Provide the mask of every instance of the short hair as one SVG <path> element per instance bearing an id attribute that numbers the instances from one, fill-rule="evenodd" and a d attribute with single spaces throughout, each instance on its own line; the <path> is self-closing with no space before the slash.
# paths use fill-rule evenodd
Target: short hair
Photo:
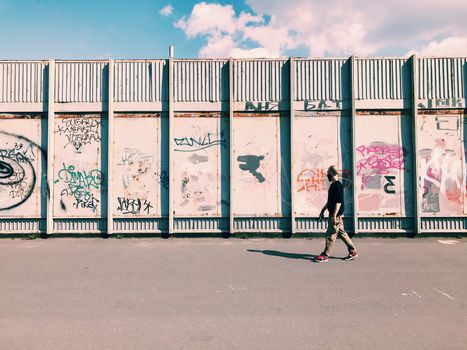
<path id="1" fill-rule="evenodd" d="M 334 176 L 338 175 L 338 171 L 334 165 L 332 165 L 328 168 L 328 172 Z"/>

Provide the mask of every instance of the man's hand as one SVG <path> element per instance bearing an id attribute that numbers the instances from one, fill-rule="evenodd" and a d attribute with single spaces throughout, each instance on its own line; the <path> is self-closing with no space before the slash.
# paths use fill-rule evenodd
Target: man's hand
<path id="1" fill-rule="evenodd" d="M 324 211 L 323 209 L 320 213 L 319 218 L 320 221 L 324 219 Z"/>

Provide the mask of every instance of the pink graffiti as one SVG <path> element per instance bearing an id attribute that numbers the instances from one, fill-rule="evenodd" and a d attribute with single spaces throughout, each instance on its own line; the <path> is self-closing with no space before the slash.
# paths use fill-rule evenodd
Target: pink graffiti
<path id="1" fill-rule="evenodd" d="M 420 151 L 421 155 L 421 173 L 423 177 L 423 186 L 424 194 L 429 194 L 435 192 L 445 195 L 448 200 L 456 203 L 462 206 L 462 193 L 461 189 L 463 181 L 462 168 L 462 161 L 455 151 L 446 148 L 445 140 L 437 139 L 432 150 L 424 149 Z"/>
<path id="2" fill-rule="evenodd" d="M 363 190 L 370 181 L 377 175 L 389 174 L 395 170 L 400 170 L 404 169 L 404 157 L 407 152 L 405 149 L 397 144 L 388 144 L 380 142 L 375 142 L 368 145 L 362 145 L 356 148 L 357 154 L 361 155 L 363 158 L 357 161 L 357 176 L 360 176 L 362 182 L 361 189 Z"/>

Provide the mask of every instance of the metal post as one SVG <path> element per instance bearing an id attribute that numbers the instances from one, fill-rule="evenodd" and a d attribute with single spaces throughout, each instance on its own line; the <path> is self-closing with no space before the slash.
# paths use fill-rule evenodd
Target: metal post
<path id="1" fill-rule="evenodd" d="M 412 114 L 413 122 L 412 120 L 413 132 L 412 138 L 413 142 L 413 169 L 414 179 L 413 177 L 414 185 L 414 194 L 413 194 L 415 202 L 414 205 L 414 235 L 421 233 L 420 202 L 420 183 L 418 173 L 419 173 L 418 164 L 419 164 L 418 145 L 418 79 L 417 60 L 416 55 L 411 55 L 412 66 L 411 64 L 412 70 L 411 80 L 412 94 L 411 98 L 412 102 Z"/>
<path id="2" fill-rule="evenodd" d="M 356 161 L 355 150 L 356 128 L 356 115 L 355 92 L 355 57 L 351 55 L 350 60 L 350 75 L 351 109 L 351 126 L 352 130 L 351 139 L 351 145 L 352 167 L 352 179 L 353 187 L 352 185 L 353 205 L 353 218 L 354 234 L 358 234 L 358 205 L 356 183 Z"/>
<path id="3" fill-rule="evenodd" d="M 54 198 L 54 185 L 53 181 L 54 169 L 54 137 L 55 115 L 55 108 L 54 104 L 55 100 L 55 60 L 51 59 L 49 60 L 48 75 L 48 120 L 47 157 L 47 183 L 49 190 L 47 201 L 46 233 L 51 235 L 54 231 L 53 208 Z"/>
<path id="4" fill-rule="evenodd" d="M 110 59 L 108 63 L 108 136 L 107 134 L 108 145 L 107 182 L 107 234 L 112 234 L 113 232 L 113 176 L 112 172 L 113 168 L 114 150 L 114 142 L 113 138 L 114 132 L 114 60 Z"/>
<path id="5" fill-rule="evenodd" d="M 230 234 L 235 233 L 234 220 L 234 203 L 233 199 L 234 181 L 234 170 L 233 139 L 233 123 L 234 117 L 233 78 L 233 60 L 231 57 L 229 60 L 229 125 L 230 129 L 229 134 L 229 157 L 230 161 L 229 166 L 230 181 L 229 186 L 229 224 Z"/>
<path id="6" fill-rule="evenodd" d="M 291 213 L 291 230 L 292 236 L 296 231 L 295 205 L 295 192 L 294 169 L 294 120 L 295 102 L 294 104 L 295 96 L 295 61 L 293 57 L 290 57 L 289 71 L 290 93 L 290 98 L 289 96 L 290 104 L 290 155 L 290 199 L 291 203 L 290 207 Z"/>
<path id="7" fill-rule="evenodd" d="M 168 139 L 169 145 L 169 154 L 168 161 L 169 169 L 168 173 L 169 179 L 169 200 L 168 227 L 168 231 L 169 235 L 173 234 L 174 227 L 173 198 L 173 119 L 174 115 L 173 108 L 173 47 L 169 47 L 169 56 L 168 75 L 169 73 L 168 82 L 168 111 L 169 115 L 168 130 L 169 135 Z"/>

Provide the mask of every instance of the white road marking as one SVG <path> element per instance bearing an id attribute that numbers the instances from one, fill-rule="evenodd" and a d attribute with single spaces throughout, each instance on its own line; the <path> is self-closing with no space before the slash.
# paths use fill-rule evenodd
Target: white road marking
<path id="1" fill-rule="evenodd" d="M 415 291 L 410 292 L 412 293 L 400 293 L 404 296 L 410 296 L 414 295 L 418 297 L 418 298 L 422 298 L 421 295 L 420 295 Z"/>
<path id="2" fill-rule="evenodd" d="M 230 289 L 234 291 L 246 290 L 248 289 L 244 287 L 242 288 L 235 288 L 231 285 L 229 284 Z"/>
<path id="3" fill-rule="evenodd" d="M 454 240 L 438 240 L 439 243 L 447 245 L 453 245 L 458 243 L 460 241 Z"/>
<path id="4" fill-rule="evenodd" d="M 452 300 L 456 299 L 455 298 L 451 296 L 446 293 L 439 290 L 435 288 L 433 289 L 443 295 Z"/>

